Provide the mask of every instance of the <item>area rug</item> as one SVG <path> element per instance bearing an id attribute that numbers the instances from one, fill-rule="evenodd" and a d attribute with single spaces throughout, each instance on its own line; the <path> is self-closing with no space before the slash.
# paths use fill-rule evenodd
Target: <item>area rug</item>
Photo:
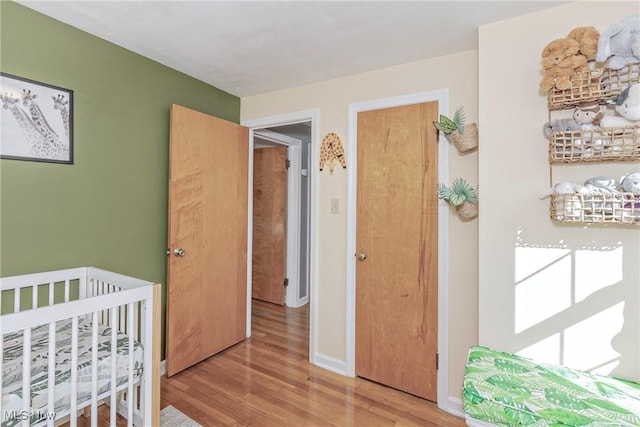
<path id="1" fill-rule="evenodd" d="M 161 427 L 202 427 L 202 426 L 181 412 L 173 406 L 170 405 L 161 410 L 160 415 L 160 423 Z"/>

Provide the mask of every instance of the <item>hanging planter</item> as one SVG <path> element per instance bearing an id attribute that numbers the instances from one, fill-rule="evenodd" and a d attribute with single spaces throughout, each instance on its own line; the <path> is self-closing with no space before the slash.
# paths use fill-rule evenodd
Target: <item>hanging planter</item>
<path id="1" fill-rule="evenodd" d="M 463 131 L 456 130 L 451 133 L 451 139 L 454 145 L 460 153 L 464 153 L 472 150 L 478 148 L 478 128 L 476 122 L 468 125 L 464 126 Z"/>
<path id="2" fill-rule="evenodd" d="M 470 203 L 466 202 L 461 205 L 456 206 L 456 211 L 458 215 L 461 219 L 466 221 L 474 219 L 478 216 L 478 207 L 477 203 Z"/>
<path id="3" fill-rule="evenodd" d="M 443 184 L 438 185 L 438 198 L 444 200 L 454 207 L 460 218 L 466 221 L 477 217 L 478 213 L 478 208 L 477 204 L 478 200 L 476 190 L 463 179 L 461 178 L 456 178 L 450 187 Z"/>
<path id="4" fill-rule="evenodd" d="M 440 120 L 437 122 L 433 122 L 435 128 L 441 132 L 443 132 L 448 141 L 453 143 L 457 150 L 461 153 L 468 152 L 478 147 L 478 127 L 476 123 L 465 125 L 466 118 L 462 105 L 456 111 L 452 119 L 440 114 Z"/>

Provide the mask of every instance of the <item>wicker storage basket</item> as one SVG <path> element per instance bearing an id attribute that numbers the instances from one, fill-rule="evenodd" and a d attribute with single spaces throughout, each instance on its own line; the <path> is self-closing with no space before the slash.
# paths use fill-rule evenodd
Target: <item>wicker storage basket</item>
<path id="1" fill-rule="evenodd" d="M 456 211 L 460 218 L 466 221 L 474 219 L 478 216 L 478 207 L 476 203 L 468 203 L 466 202 L 461 205 L 456 206 Z"/>
<path id="2" fill-rule="evenodd" d="M 584 193 L 552 194 L 551 198 L 550 215 L 553 221 L 568 223 L 609 223 L 632 224 L 640 225 L 640 194 L 626 193 Z"/>
<path id="3" fill-rule="evenodd" d="M 456 130 L 451 133 L 451 139 L 454 145 L 460 153 L 464 153 L 472 150 L 478 147 L 478 128 L 476 123 L 470 123 L 472 124 L 465 125 L 462 132 Z"/>
<path id="4" fill-rule="evenodd" d="M 564 90 L 560 90 L 553 88 L 548 94 L 548 106 L 549 110 L 559 110 L 574 107 L 581 103 L 589 101 L 600 101 L 617 97 L 625 88 L 635 83 L 640 83 L 640 62 L 627 65 L 619 70 L 610 70 L 606 68 L 596 68 L 592 70 L 573 74 L 571 78 L 571 87 Z"/>
<path id="5" fill-rule="evenodd" d="M 596 128 L 589 130 L 558 132 L 554 132 L 549 141 L 549 162 L 554 163 L 581 163 L 611 161 L 640 161 L 640 126 L 622 128 Z"/>

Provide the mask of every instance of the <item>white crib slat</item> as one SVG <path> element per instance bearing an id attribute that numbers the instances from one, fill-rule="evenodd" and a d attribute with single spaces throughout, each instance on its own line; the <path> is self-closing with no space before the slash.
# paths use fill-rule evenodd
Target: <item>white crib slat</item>
<path id="1" fill-rule="evenodd" d="M 133 410 L 134 408 L 133 403 L 134 401 L 132 397 L 134 393 L 133 381 L 134 357 L 134 337 L 132 332 L 133 326 L 133 321 L 134 303 L 127 303 L 128 313 L 127 319 L 128 343 L 128 378 L 127 401 L 127 426 L 130 427 L 133 425 Z"/>
<path id="2" fill-rule="evenodd" d="M 110 425 L 116 425 L 116 417 L 117 395 L 116 391 L 117 357 L 117 329 L 115 326 L 117 322 L 117 307 L 113 307 L 111 310 L 111 371 L 110 398 Z"/>
<path id="3" fill-rule="evenodd" d="M 32 309 L 34 309 L 38 308 L 38 287 L 37 285 L 33 285 L 32 288 Z"/>
<path id="4" fill-rule="evenodd" d="M 134 335 L 134 339 L 140 342 L 139 331 L 139 307 L 140 303 L 135 301 L 134 306 L 134 314 L 132 332 L 131 334 Z M 133 407 L 138 409 L 138 393 L 134 392 L 132 396 L 133 398 Z"/>
<path id="5" fill-rule="evenodd" d="M 64 285 L 64 301 L 67 302 L 69 301 L 70 295 L 70 284 L 69 280 L 65 280 Z"/>
<path id="6" fill-rule="evenodd" d="M 48 389 L 47 412 L 47 425 L 50 427 L 54 427 L 54 418 L 50 415 L 55 413 L 55 373 L 56 351 L 56 322 L 52 322 L 49 324 L 48 345 Z"/>
<path id="7" fill-rule="evenodd" d="M 30 397 L 31 369 L 31 328 L 26 328 L 23 333 L 23 361 L 22 384 L 22 414 L 30 414 L 30 407 L 31 401 Z M 28 427 L 30 424 L 30 417 L 26 417 L 22 422 L 22 427 Z"/>
<path id="8" fill-rule="evenodd" d="M 21 298 L 21 290 L 20 288 L 16 288 L 15 290 L 14 288 L 14 308 L 13 313 L 18 312 L 22 309 L 20 308 Z"/>
<path id="9" fill-rule="evenodd" d="M 79 292 L 79 299 L 85 299 L 87 296 L 87 288 L 89 285 L 88 283 L 90 280 L 87 274 L 89 270 L 85 270 L 84 274 L 80 275 L 78 279 L 79 289 L 78 294 Z"/>
<path id="10" fill-rule="evenodd" d="M 97 413 L 98 381 L 98 312 L 94 312 L 92 318 L 92 368 L 91 403 L 91 427 L 97 427 L 98 411 Z"/>
<path id="11" fill-rule="evenodd" d="M 126 322 L 125 324 L 126 316 L 126 306 L 119 306 L 119 316 L 118 329 L 123 332 L 126 333 Z"/>
<path id="12" fill-rule="evenodd" d="M 78 374 L 77 370 L 78 360 L 78 317 L 74 316 L 72 319 L 71 363 L 71 377 L 70 416 L 70 423 L 71 427 L 77 427 L 77 416 L 78 412 L 77 403 L 77 388 Z"/>
<path id="13" fill-rule="evenodd" d="M 0 367 L 4 366 L 3 365 L 3 353 L 4 349 L 3 346 L 3 342 L 4 340 L 2 336 L 0 336 Z M 0 414 L 4 414 L 3 410 L 2 401 L 2 380 L 0 380 Z M 1 307 L 1 303 L 0 301 L 0 305 Z M 1 291 L 0 294 L 1 296 Z"/>
<path id="14" fill-rule="evenodd" d="M 54 305 L 54 300 L 55 300 L 54 296 L 55 286 L 55 282 L 51 282 L 50 281 L 48 290 L 49 296 L 49 305 Z"/>

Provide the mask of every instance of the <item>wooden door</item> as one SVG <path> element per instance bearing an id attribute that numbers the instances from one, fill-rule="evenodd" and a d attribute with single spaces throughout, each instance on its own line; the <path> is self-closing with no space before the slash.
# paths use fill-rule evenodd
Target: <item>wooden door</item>
<path id="1" fill-rule="evenodd" d="M 170 376 L 244 339 L 246 335 L 246 321 L 248 185 L 248 128 L 176 105 L 171 105 L 169 192 L 169 217 L 168 246 L 172 254 L 168 257 L 168 278 L 166 332 L 166 375 Z M 174 251 L 184 249 L 184 256 L 176 255 Z"/>
<path id="2" fill-rule="evenodd" d="M 356 247 L 359 255 L 366 254 L 366 258 L 356 260 L 356 371 L 357 375 L 436 402 L 437 392 L 437 272 L 438 268 L 437 169 L 437 134 L 431 122 L 438 119 L 438 102 L 432 102 L 358 113 L 357 137 L 357 226 Z"/>
<path id="3" fill-rule="evenodd" d="M 287 146 L 254 149 L 253 209 L 252 278 L 252 297 L 261 300 L 281 305 L 285 304 L 285 289 L 284 282 L 286 274 L 286 221 L 287 199 Z"/>

